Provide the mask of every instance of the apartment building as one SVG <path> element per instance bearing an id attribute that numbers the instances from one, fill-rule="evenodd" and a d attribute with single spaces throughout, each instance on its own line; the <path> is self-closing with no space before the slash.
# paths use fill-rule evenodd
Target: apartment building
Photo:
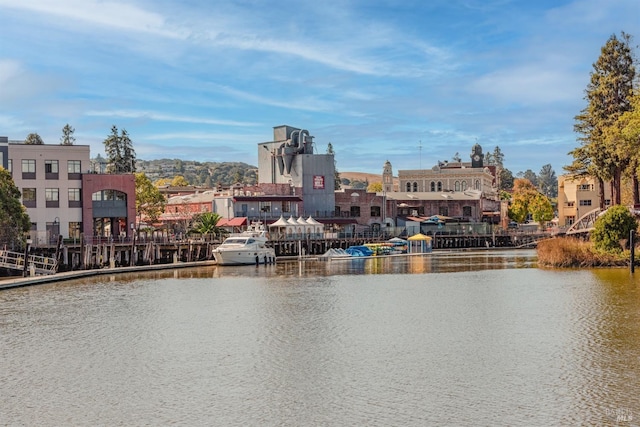
<path id="1" fill-rule="evenodd" d="M 581 217 L 599 207 L 600 199 L 600 188 L 597 180 L 591 177 L 583 177 L 575 178 L 569 175 L 562 175 L 558 177 L 558 218 L 560 227 L 568 227 L 581 218 Z M 611 188 L 609 184 L 604 183 L 605 207 L 611 206 Z"/>
<path id="2" fill-rule="evenodd" d="M 90 147 L 86 145 L 33 145 L 9 141 L 7 167 L 22 195 L 22 201 L 32 222 L 30 236 L 34 244 L 47 244 L 59 234 L 66 238 L 79 238 L 82 227 L 82 174 L 88 170 L 90 159 Z"/>

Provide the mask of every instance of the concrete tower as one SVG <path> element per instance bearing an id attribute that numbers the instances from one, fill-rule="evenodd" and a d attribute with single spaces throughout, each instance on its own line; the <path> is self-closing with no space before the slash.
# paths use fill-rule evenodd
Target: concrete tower
<path id="1" fill-rule="evenodd" d="M 393 192 L 393 178 L 392 167 L 391 163 L 387 160 L 384 165 L 382 177 L 382 186 L 384 192 Z"/>

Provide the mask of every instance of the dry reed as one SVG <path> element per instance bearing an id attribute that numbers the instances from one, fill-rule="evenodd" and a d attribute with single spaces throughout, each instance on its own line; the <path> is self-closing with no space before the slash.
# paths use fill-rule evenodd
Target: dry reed
<path id="1" fill-rule="evenodd" d="M 618 254 L 606 253 L 596 251 L 591 242 L 569 237 L 557 237 L 551 239 L 540 241 L 537 246 L 538 264 L 542 266 L 567 268 L 574 267 L 585 267 L 624 266 L 628 265 L 628 256 L 623 253 Z"/>

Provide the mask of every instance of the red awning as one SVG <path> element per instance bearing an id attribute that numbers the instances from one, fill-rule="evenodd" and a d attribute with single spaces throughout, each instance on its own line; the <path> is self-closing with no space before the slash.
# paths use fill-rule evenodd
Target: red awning
<path id="1" fill-rule="evenodd" d="M 220 219 L 216 225 L 219 227 L 235 227 L 242 226 L 247 224 L 247 217 L 237 217 L 228 219 L 224 218 Z"/>

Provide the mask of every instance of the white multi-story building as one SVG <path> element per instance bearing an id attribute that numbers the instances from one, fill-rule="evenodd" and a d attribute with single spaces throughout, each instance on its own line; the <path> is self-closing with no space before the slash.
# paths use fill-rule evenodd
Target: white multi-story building
<path id="1" fill-rule="evenodd" d="M 14 181 L 22 195 L 22 201 L 32 222 L 30 236 L 34 244 L 49 244 L 60 234 L 65 238 L 79 238 L 82 230 L 82 173 L 88 171 L 90 164 L 90 147 L 86 145 L 33 145 L 9 141 L 7 169 L 11 172 Z"/>

